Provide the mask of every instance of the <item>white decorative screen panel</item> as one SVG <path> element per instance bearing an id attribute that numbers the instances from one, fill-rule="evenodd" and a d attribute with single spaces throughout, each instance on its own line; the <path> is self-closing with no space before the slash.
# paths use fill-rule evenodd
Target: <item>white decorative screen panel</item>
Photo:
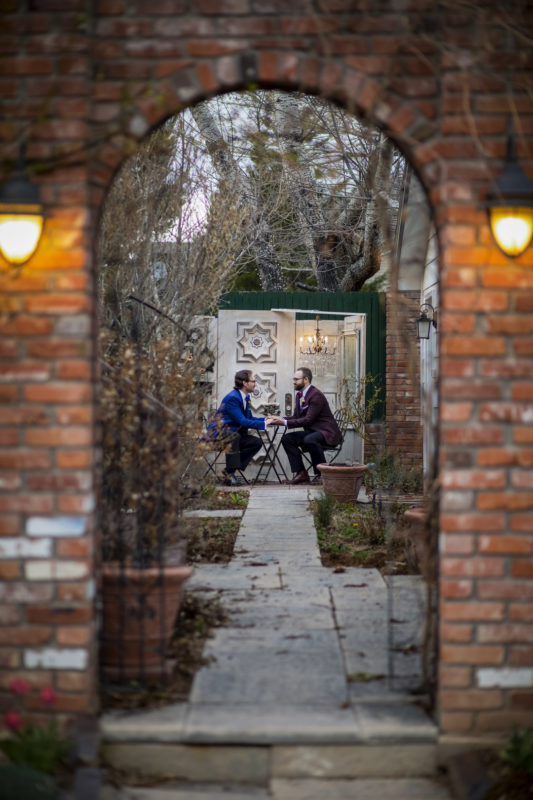
<path id="1" fill-rule="evenodd" d="M 277 322 L 237 322 L 237 353 L 236 358 L 237 362 L 275 363 L 277 356 Z"/>
<path id="2" fill-rule="evenodd" d="M 277 374 L 274 372 L 254 372 L 256 382 L 254 391 L 251 396 L 251 403 L 253 411 L 262 411 L 265 405 L 272 404 L 277 401 Z"/>

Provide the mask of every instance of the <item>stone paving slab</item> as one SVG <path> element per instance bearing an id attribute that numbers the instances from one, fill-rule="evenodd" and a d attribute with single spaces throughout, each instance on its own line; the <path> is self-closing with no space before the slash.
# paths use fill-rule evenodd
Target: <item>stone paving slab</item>
<path id="1" fill-rule="evenodd" d="M 232 789 L 220 785 L 214 788 L 194 786 L 185 787 L 182 784 L 164 787 L 144 787 L 140 788 L 128 787 L 118 790 L 108 786 L 101 792 L 99 800 L 267 800 L 273 796 L 267 788 L 259 787 L 236 787 Z"/>
<path id="2" fill-rule="evenodd" d="M 104 714 L 100 722 L 100 731 L 106 742 L 178 742 L 185 739 L 186 723 L 189 712 L 189 704 L 181 703 L 174 703 L 160 708 L 133 712 L 112 711 Z"/>
<path id="3" fill-rule="evenodd" d="M 349 649 L 343 640 L 343 651 L 345 659 L 345 665 L 348 676 L 357 676 L 359 673 L 362 676 L 388 676 L 388 655 L 381 640 L 362 642 L 359 646 L 354 649 Z M 356 677 L 352 677 L 350 682 L 352 686 Z"/>
<path id="4" fill-rule="evenodd" d="M 229 623 L 232 627 L 252 629 L 269 625 L 276 631 L 296 634 L 304 630 L 330 630 L 332 626 L 331 614 L 326 608 L 302 615 L 297 619 L 294 614 L 267 606 L 256 611 L 244 607 L 240 610 L 232 610 Z"/>
<path id="5" fill-rule="evenodd" d="M 273 532 L 269 535 L 243 531 L 242 536 L 239 537 L 238 542 L 240 547 L 255 547 L 260 553 L 264 550 L 269 551 L 276 550 L 281 544 L 290 545 L 294 548 L 309 550 L 311 552 L 318 548 L 316 544 L 316 533 L 306 529 L 302 526 L 295 525 L 291 530 L 290 535 Z"/>
<path id="6" fill-rule="evenodd" d="M 239 566 L 233 564 L 232 566 L 202 565 L 196 567 L 193 575 L 187 583 L 187 591 L 208 589 L 226 591 L 250 590 L 251 588 L 266 589 L 280 589 L 280 578 L 277 567 L 273 564 L 269 567 Z"/>
<path id="7" fill-rule="evenodd" d="M 277 800 L 451 800 L 451 794 L 446 785 L 435 780 L 420 778 L 396 778 L 390 779 L 330 780 L 325 781 L 315 780 L 284 780 L 278 779 L 271 782 L 272 797 Z"/>
<path id="8" fill-rule="evenodd" d="M 386 587 L 379 579 L 367 580 L 353 573 L 350 578 L 343 585 L 331 584 L 327 587 L 332 591 L 333 602 L 338 614 L 342 614 L 348 619 L 355 619 L 362 615 L 373 614 L 373 609 L 381 615 L 388 612 L 387 593 Z"/>
<path id="9" fill-rule="evenodd" d="M 105 786 L 98 800 L 269 800 L 352 800 L 413 800 L 451 800 L 452 796 L 447 785 L 441 781 L 424 778 L 396 778 L 392 779 L 316 780 L 309 779 L 297 780 L 273 779 L 268 787 L 256 787 L 248 786 L 192 784 L 186 786 L 182 783 L 156 787 L 126 787 L 121 789 Z"/>
<path id="10" fill-rule="evenodd" d="M 302 572 L 310 568 L 321 566 L 319 552 L 307 552 L 309 551 L 280 553 L 274 552 L 267 552 L 255 553 L 243 548 L 238 547 L 235 551 L 232 562 L 245 565 L 251 562 L 258 562 L 270 564 L 277 567 L 286 573 L 293 572 Z"/>
<path id="11" fill-rule="evenodd" d="M 325 659 L 332 658 L 341 659 L 341 654 L 336 633 L 332 630 L 319 630 L 313 629 L 295 632 L 275 631 L 268 627 L 258 628 L 245 631 L 231 627 L 217 629 L 215 650 L 222 654 L 226 652 L 234 653 L 239 652 L 257 653 L 260 658 L 271 655 L 275 656 L 279 652 L 283 653 L 288 651 L 300 654 L 315 654 Z"/>
<path id="12" fill-rule="evenodd" d="M 199 518 L 203 519 L 216 518 L 238 518 L 242 517 L 244 513 L 242 509 L 220 509 L 216 510 L 188 510 L 184 512 L 184 518 Z"/>
<path id="13" fill-rule="evenodd" d="M 237 705 L 255 702 L 259 699 L 262 705 L 275 704 L 281 707 L 290 704 L 326 704 L 332 707 L 347 701 L 346 681 L 342 672 L 336 665 L 326 665 L 320 670 L 316 669 L 308 670 L 302 676 L 302 660 L 300 655 L 289 654 L 275 657 L 275 665 L 268 658 L 261 664 L 255 654 L 251 656 L 240 652 L 235 659 L 226 659 L 217 654 L 217 662 L 197 673 L 190 696 L 190 703 L 233 703 Z M 275 680 L 272 679 L 274 665 L 275 667 Z"/>
<path id="14" fill-rule="evenodd" d="M 352 709 L 328 706 L 324 708 L 318 705 L 298 706 L 288 703 L 283 706 L 276 706 L 250 703 L 246 705 L 238 706 L 231 704 L 217 706 L 197 704 L 192 707 L 187 719 L 186 732 L 187 741 L 192 742 L 213 743 L 217 742 L 258 744 L 292 744 L 296 741 L 311 743 L 336 742 L 343 743 L 360 741 L 361 735 Z"/>
<path id="15" fill-rule="evenodd" d="M 360 619 L 344 614 L 336 614 L 339 627 L 343 649 L 352 653 L 375 654 L 381 665 L 388 663 L 388 640 L 385 615 L 376 615 L 374 609 L 372 615 L 364 614 L 365 625 L 360 624 Z"/>
<path id="16" fill-rule="evenodd" d="M 112 763 L 116 769 L 141 775 L 151 775 L 158 776 L 159 780 L 214 781 L 253 784 L 266 786 L 271 776 L 271 757 L 270 748 L 261 746 L 239 746 L 216 744 L 195 745 L 155 742 L 140 743 L 133 746 L 129 743 L 112 743 L 106 745 L 104 754 L 108 763 Z"/>
<path id="17" fill-rule="evenodd" d="M 380 704 L 360 702 L 355 707 L 362 737 L 368 743 L 388 741 L 397 741 L 401 738 L 403 742 L 416 741 L 422 742 L 437 741 L 437 732 L 435 726 L 421 708 L 413 704 Z"/>
<path id="18" fill-rule="evenodd" d="M 417 777 L 434 776 L 436 769 L 436 747 L 432 744 L 420 743 L 390 745 L 385 749 L 381 746 L 371 746 L 366 743 L 338 745 L 328 743 L 319 745 L 281 745 L 273 747 L 272 760 L 272 777 L 289 779 L 308 778 L 336 779 L 343 778 L 383 778 L 412 776 Z"/>

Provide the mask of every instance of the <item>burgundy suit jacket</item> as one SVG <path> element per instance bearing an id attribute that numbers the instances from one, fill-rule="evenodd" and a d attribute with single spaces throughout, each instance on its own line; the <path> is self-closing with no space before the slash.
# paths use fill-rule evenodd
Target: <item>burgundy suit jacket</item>
<path id="1" fill-rule="evenodd" d="M 324 436 L 326 443 L 332 447 L 342 442 L 342 435 L 324 394 L 311 384 L 301 405 L 298 397 L 294 413 L 291 417 L 286 418 L 288 428 L 302 427 L 309 431 L 320 431 Z"/>

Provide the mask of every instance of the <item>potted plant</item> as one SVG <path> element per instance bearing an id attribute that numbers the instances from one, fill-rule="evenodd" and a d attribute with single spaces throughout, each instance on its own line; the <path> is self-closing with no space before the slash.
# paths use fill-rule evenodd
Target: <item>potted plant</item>
<path id="1" fill-rule="evenodd" d="M 102 523 L 102 594 L 101 659 L 104 679 L 157 681 L 173 667 L 165 652 L 178 614 L 183 584 L 193 572 L 186 564 L 186 538 L 182 515 L 184 500 L 194 488 L 194 470 L 190 470 L 186 481 L 181 479 L 194 459 L 195 442 L 202 447 L 194 422 L 198 411 L 188 407 L 193 390 L 193 376 L 185 364 L 174 363 L 172 341 L 164 340 L 153 347 L 127 341 L 108 343 L 108 355 L 104 363 L 102 401 L 103 460 Z"/>
<path id="2" fill-rule="evenodd" d="M 325 492 L 330 493 L 337 501 L 345 503 L 355 503 L 357 499 L 363 480 L 364 474 L 368 469 L 367 465 L 358 464 L 348 462 L 339 464 L 330 464 L 324 463 L 318 465 L 321 475 Z"/>
<path id="3" fill-rule="evenodd" d="M 372 417 L 376 406 L 379 401 L 380 390 L 372 376 L 365 376 L 359 383 L 357 391 L 353 389 L 349 381 L 344 379 L 341 390 L 342 403 L 341 412 L 345 421 L 346 427 L 366 440 L 366 424 Z M 341 463 L 326 463 L 318 465 L 325 490 L 341 503 L 355 503 L 362 485 L 364 476 L 369 468 L 366 464 L 345 461 Z"/>
<path id="4" fill-rule="evenodd" d="M 101 617 L 103 676 L 146 679 L 166 670 L 166 633 L 172 628 L 183 582 L 192 572 L 186 564 L 186 529 L 182 521 L 182 507 L 187 496 L 200 490 L 199 468 L 206 446 L 201 442 L 202 418 L 211 386 L 214 356 L 210 350 L 206 314 L 216 307 L 242 245 L 242 222 L 247 209 L 214 203 L 205 221 L 199 222 L 196 210 L 200 183 L 190 180 L 190 165 L 196 156 L 196 144 L 191 137 L 183 137 L 172 119 L 144 140 L 116 176 L 105 203 L 99 231 L 98 310 L 100 330 L 99 364 L 101 369 L 102 492 L 99 504 L 102 552 L 101 586 L 104 594 Z"/>

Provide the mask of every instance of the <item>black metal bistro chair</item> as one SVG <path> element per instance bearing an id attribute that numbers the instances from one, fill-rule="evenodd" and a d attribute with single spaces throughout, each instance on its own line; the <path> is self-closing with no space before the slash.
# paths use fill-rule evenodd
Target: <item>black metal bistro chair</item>
<path id="1" fill-rule="evenodd" d="M 206 446 L 206 451 L 203 455 L 206 468 L 202 479 L 211 478 L 216 481 L 220 481 L 220 475 L 217 469 L 223 458 L 225 463 L 225 455 L 228 449 L 229 444 L 228 440 L 220 426 L 216 437 L 209 436 L 208 430 L 211 423 L 215 421 L 216 415 L 214 415 L 207 421 L 206 428 L 206 432 L 203 436 L 202 439 Z M 250 481 L 247 479 L 242 470 L 236 468 L 235 472 L 242 480 L 244 484 L 249 485 Z"/>
<path id="2" fill-rule="evenodd" d="M 349 423 L 349 413 L 344 409 L 337 409 L 334 413 L 334 417 L 340 430 L 342 437 L 341 441 L 338 445 L 331 446 L 326 445 L 323 447 L 327 464 L 333 463 L 338 456 L 342 448 L 344 440 Z M 302 446 L 302 454 L 307 470 L 312 466 L 312 462 L 306 448 Z"/>

